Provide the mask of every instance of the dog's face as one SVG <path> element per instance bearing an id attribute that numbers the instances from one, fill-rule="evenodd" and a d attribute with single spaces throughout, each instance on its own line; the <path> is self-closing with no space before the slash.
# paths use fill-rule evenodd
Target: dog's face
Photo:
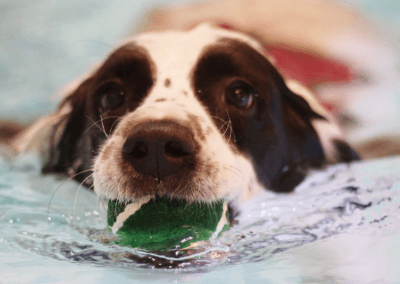
<path id="1" fill-rule="evenodd" d="M 92 73 L 79 87 L 66 98 L 60 110 L 68 109 L 53 131 L 49 157 L 44 172 L 87 172 L 75 178 L 82 180 L 93 172 L 94 189 L 98 194 L 112 199 L 131 200 L 165 195 L 173 198 L 207 202 L 221 199 L 242 201 L 252 198 L 262 187 L 280 192 L 289 192 L 302 181 L 310 167 L 320 167 L 329 162 L 355 159 L 355 155 L 340 136 L 339 131 L 312 97 L 299 88 L 302 93 L 295 93 L 289 89 L 283 78 L 264 55 L 261 47 L 257 42 L 242 34 L 203 25 L 188 32 L 172 32 L 145 34 L 133 38 L 114 51 L 99 68 Z"/>

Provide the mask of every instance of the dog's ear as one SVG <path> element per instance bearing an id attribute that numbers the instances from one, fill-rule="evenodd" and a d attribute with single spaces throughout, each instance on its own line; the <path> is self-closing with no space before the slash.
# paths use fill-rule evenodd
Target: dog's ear
<path id="1" fill-rule="evenodd" d="M 90 136 L 84 134 L 87 124 L 88 115 L 87 113 L 88 95 L 94 79 L 90 78 L 84 81 L 69 95 L 67 96 L 59 107 L 58 112 L 63 113 L 58 122 L 54 125 L 49 138 L 49 146 L 42 171 L 43 173 L 58 172 L 67 173 L 70 175 L 86 170 L 85 165 L 89 165 L 92 155 L 92 148 Z M 85 173 L 75 179 L 81 180 L 87 177 L 91 173 Z"/>
<path id="2" fill-rule="evenodd" d="M 269 173 L 270 189 L 277 192 L 291 192 L 305 177 L 310 167 L 321 167 L 325 162 L 324 152 L 318 136 L 311 123 L 312 119 L 325 120 L 325 118 L 313 110 L 306 100 L 289 89 L 281 76 L 277 72 L 274 79 L 276 86 L 273 102 L 275 105 L 274 109 L 276 110 L 272 118 L 276 127 L 275 136 L 275 146 L 269 152 L 266 158 L 274 161 Z"/>
<path id="3" fill-rule="evenodd" d="M 287 84 L 278 72 L 273 72 L 272 76 L 275 84 L 275 89 L 272 109 L 274 113 L 271 117 L 275 128 L 275 134 L 273 146 L 266 154 L 261 163 L 262 179 L 267 187 L 276 192 L 291 192 L 306 176 L 310 168 L 320 168 L 332 162 L 348 162 L 359 159 L 357 154 L 346 142 L 340 143 L 341 147 L 337 147 L 337 141 L 344 141 L 339 127 L 330 119 L 330 115 L 318 102 L 309 91 L 302 87 L 298 88 L 289 88 Z M 316 125 L 321 126 L 317 130 Z"/>

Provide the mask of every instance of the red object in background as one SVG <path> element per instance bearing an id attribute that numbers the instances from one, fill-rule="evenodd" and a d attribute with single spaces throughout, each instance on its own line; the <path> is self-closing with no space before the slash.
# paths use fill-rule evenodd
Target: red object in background
<path id="1" fill-rule="evenodd" d="M 279 71 L 286 77 L 294 79 L 302 83 L 310 88 L 318 84 L 326 82 L 350 82 L 353 78 L 351 70 L 349 67 L 335 60 L 316 55 L 311 53 L 299 50 L 275 46 L 270 46 L 265 49 L 275 60 L 275 64 Z"/>
<path id="2" fill-rule="evenodd" d="M 306 86 L 311 88 L 317 84 L 328 82 L 349 82 L 353 77 L 351 70 L 348 66 L 337 61 L 336 60 L 317 55 L 313 53 L 289 47 L 281 46 L 275 46 L 271 45 L 266 47 L 266 52 L 273 57 L 275 61 L 275 65 L 278 69 L 285 77 L 297 80 Z M 219 27 L 229 30 L 236 30 L 232 25 L 225 23 L 220 23 Z"/>
<path id="3" fill-rule="evenodd" d="M 275 59 L 275 64 L 278 69 L 285 77 L 297 80 L 311 89 L 315 86 L 322 83 L 335 82 L 349 83 L 354 77 L 354 76 L 349 67 L 335 60 L 322 57 L 314 54 L 292 49 L 282 48 L 275 46 L 273 47 L 269 47 L 265 50 Z M 325 101 L 318 97 L 317 98 L 321 105 L 334 116 L 337 117 L 338 113 L 336 105 L 328 101 Z"/>
<path id="4" fill-rule="evenodd" d="M 287 78 L 295 79 L 309 88 L 312 89 L 315 85 L 330 82 L 337 82 L 348 83 L 354 78 L 350 68 L 347 66 L 335 60 L 331 60 L 314 54 L 292 49 L 282 48 L 276 46 L 272 47 L 266 48 L 266 52 L 274 58 L 277 69 Z M 334 116 L 337 117 L 338 113 L 337 108 L 334 104 L 317 97 L 322 106 Z"/>
<path id="5" fill-rule="evenodd" d="M 311 89 L 315 86 L 319 84 L 331 82 L 338 82 L 347 83 L 351 81 L 354 77 L 350 67 L 335 60 L 331 59 L 305 51 L 283 46 L 271 46 L 266 47 L 266 53 L 274 58 L 276 67 L 285 77 L 294 79 Z M 319 102 L 330 112 L 334 115 L 336 115 L 336 108 L 334 104 L 324 101 Z M 234 27 L 225 23 L 218 25 L 222 28 L 230 30 L 234 30 Z"/>

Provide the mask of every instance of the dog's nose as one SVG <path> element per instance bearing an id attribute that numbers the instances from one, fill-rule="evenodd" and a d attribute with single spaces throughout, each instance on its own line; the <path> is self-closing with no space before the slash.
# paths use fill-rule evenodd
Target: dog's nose
<path id="1" fill-rule="evenodd" d="M 195 144 L 192 133 L 185 127 L 174 122 L 150 122 L 140 124 L 134 127 L 123 146 L 122 150 L 124 159 L 130 162 L 138 173 L 147 174 L 157 178 L 160 182 L 163 177 L 178 172 L 190 158 L 195 150 Z"/>

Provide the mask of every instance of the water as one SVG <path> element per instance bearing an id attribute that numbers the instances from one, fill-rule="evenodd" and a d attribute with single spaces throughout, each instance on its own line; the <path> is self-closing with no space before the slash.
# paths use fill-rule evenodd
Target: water
<path id="1" fill-rule="evenodd" d="M 397 268 L 400 256 L 400 157 L 354 164 L 332 166 L 325 171 L 315 172 L 291 194 L 279 195 L 266 192 L 256 200 L 242 206 L 239 222 L 203 251 L 189 257 L 157 256 L 133 249 L 107 244 L 106 221 L 104 206 L 94 194 L 79 187 L 75 182 L 63 180 L 56 176 L 40 176 L 37 157 L 24 157 L 12 162 L 1 160 L 0 191 L 0 273 L 2 281 L 18 283 L 41 283 L 74 282 L 97 283 L 135 280 L 144 282 L 175 283 L 218 283 L 218 279 L 235 283 L 247 282 L 300 283 L 316 281 L 329 283 L 370 282 L 395 281 L 400 279 L 400 272 Z M 170 260 L 175 269 L 167 269 Z M 141 263 L 136 263 L 135 258 L 141 258 Z"/>

